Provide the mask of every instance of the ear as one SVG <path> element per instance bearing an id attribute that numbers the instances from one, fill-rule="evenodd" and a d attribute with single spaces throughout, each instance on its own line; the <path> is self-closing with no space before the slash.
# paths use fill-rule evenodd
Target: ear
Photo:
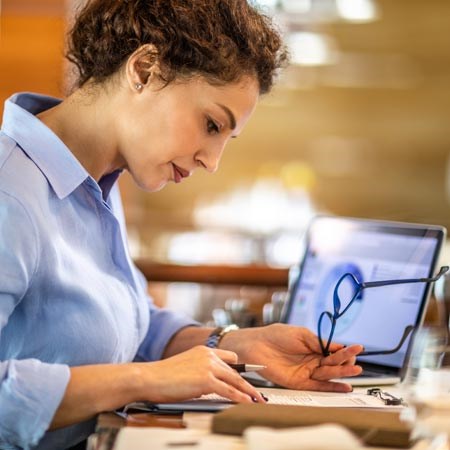
<path id="1" fill-rule="evenodd" d="M 147 86 L 151 79 L 159 73 L 158 54 L 156 47 L 150 44 L 145 44 L 134 51 L 132 55 L 128 59 L 126 65 L 126 75 L 129 86 L 135 91 L 141 91 L 146 84 Z"/>

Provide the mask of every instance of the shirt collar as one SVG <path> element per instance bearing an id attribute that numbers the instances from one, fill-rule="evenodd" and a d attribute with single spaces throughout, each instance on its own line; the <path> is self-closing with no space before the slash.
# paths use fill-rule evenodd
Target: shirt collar
<path id="1" fill-rule="evenodd" d="M 65 198 L 90 176 L 68 148 L 51 129 L 38 119 L 35 115 L 59 104 L 62 100 L 42 95 L 26 93 L 12 95 L 5 103 L 2 131 L 16 142 L 41 170 L 60 199 Z"/>

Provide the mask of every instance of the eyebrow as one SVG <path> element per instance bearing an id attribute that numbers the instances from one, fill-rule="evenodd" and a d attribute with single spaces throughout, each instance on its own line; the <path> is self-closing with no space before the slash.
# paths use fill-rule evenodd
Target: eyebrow
<path id="1" fill-rule="evenodd" d="M 218 103 L 215 104 L 220 107 L 227 115 L 230 123 L 230 129 L 233 130 L 236 128 L 236 120 L 234 115 L 230 109 L 226 106 L 222 104 Z"/>

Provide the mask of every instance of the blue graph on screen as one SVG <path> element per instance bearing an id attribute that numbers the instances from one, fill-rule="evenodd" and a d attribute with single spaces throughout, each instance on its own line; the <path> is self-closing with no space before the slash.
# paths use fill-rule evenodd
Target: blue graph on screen
<path id="1" fill-rule="evenodd" d="M 316 321 L 318 321 L 321 313 L 325 311 L 333 312 L 333 295 L 335 287 L 341 276 L 347 273 L 352 273 L 360 282 L 364 281 L 361 269 L 355 263 L 347 262 L 337 264 L 330 269 L 322 279 L 320 283 L 320 287 L 317 292 L 317 298 L 315 302 L 316 308 Z M 344 332 L 356 319 L 360 311 L 363 304 L 363 291 L 357 297 L 352 305 L 349 309 L 337 322 L 335 332 L 335 336 L 339 336 L 339 334 Z M 354 294 L 355 290 L 349 294 L 351 298 Z M 346 307 L 343 301 L 341 310 Z M 328 333 L 329 329 L 325 328 L 323 332 Z"/>

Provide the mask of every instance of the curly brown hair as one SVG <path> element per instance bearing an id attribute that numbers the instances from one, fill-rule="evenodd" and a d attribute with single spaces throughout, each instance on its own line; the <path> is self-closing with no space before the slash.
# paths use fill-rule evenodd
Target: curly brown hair
<path id="1" fill-rule="evenodd" d="M 272 88 L 277 70 L 286 65 L 288 56 L 280 34 L 269 17 L 260 12 L 246 0 L 90 0 L 79 13 L 69 34 L 67 58 L 76 65 L 79 73 L 77 85 L 81 87 L 88 81 L 101 83 L 117 72 L 136 49 L 145 44 L 151 44 L 158 53 L 154 56 L 163 70 L 162 80 L 167 84 L 181 77 L 203 76 L 212 83 L 223 84 L 237 81 L 244 75 L 257 76 L 261 95 Z"/>

